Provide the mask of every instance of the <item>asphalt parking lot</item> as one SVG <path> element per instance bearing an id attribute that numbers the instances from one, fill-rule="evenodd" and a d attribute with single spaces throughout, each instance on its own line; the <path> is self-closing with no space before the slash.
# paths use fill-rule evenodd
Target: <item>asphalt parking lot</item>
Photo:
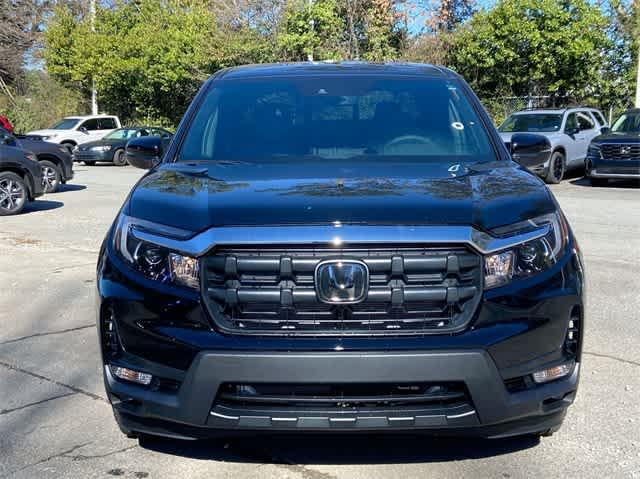
<path id="1" fill-rule="evenodd" d="M 191 443 L 163 440 L 138 441 L 125 438 L 118 430 L 103 391 L 93 310 L 96 256 L 103 236 L 132 185 L 143 172 L 132 168 L 76 165 L 76 178 L 58 194 L 49 195 L 29 206 L 21 216 L 0 218 L 0 478 L 95 477 L 159 478 L 170 477 L 281 477 L 309 479 L 407 477 L 484 477 L 507 478 L 530 477 L 640 477 L 640 245 L 640 188 L 624 183 L 594 189 L 577 177 L 552 188 L 578 236 L 585 257 L 588 277 L 587 329 L 580 391 L 562 430 L 549 438 L 492 441 L 401 436 L 249 438 Z"/>

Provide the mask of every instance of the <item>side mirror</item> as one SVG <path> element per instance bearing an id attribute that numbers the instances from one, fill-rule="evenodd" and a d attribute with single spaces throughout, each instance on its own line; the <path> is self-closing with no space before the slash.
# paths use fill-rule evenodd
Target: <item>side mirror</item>
<path id="1" fill-rule="evenodd" d="M 133 138 L 126 144 L 126 160 L 133 166 L 143 169 L 151 169 L 160 163 L 163 152 L 163 146 L 160 138 L 151 136 Z"/>
<path id="2" fill-rule="evenodd" d="M 16 140 L 14 136 L 8 133 L 0 133 L 0 144 L 2 144 L 10 146 L 16 146 Z"/>
<path id="3" fill-rule="evenodd" d="M 86 127 L 82 126 L 83 127 L 80 127 L 79 131 L 85 134 L 88 134 L 88 131 Z"/>
<path id="4" fill-rule="evenodd" d="M 605 135 L 611 132 L 610 127 L 605 126 L 600 129 L 600 133 L 604 135 Z"/>
<path id="5" fill-rule="evenodd" d="M 549 158 L 551 151 L 551 144 L 548 138 L 542 135 L 527 133 L 517 133 L 512 136 L 510 148 L 511 154 L 514 161 L 527 168 L 532 168 L 543 165 Z"/>
<path id="6" fill-rule="evenodd" d="M 570 136 L 574 136 L 576 134 L 580 132 L 580 129 L 576 127 L 574 128 L 565 128 L 565 133 Z"/>

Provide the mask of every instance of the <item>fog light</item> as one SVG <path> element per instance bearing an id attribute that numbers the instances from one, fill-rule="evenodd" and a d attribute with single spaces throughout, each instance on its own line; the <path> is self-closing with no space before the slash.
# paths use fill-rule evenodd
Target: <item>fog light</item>
<path id="1" fill-rule="evenodd" d="M 575 361 L 572 361 L 539 371 L 536 372 L 532 375 L 535 382 L 539 384 L 549 382 L 566 376 L 571 373 L 575 365 Z"/>
<path id="2" fill-rule="evenodd" d="M 144 385 L 150 385 L 152 378 L 151 374 L 141 372 L 118 366 L 109 365 L 113 375 L 123 380 L 124 380 Z"/>

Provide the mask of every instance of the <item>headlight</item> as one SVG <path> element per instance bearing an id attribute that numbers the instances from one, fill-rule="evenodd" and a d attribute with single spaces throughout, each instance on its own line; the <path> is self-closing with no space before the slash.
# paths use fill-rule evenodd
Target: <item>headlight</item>
<path id="1" fill-rule="evenodd" d="M 50 135 L 41 136 L 41 139 L 44 141 L 54 138 L 58 136 L 57 134 L 48 134 Z"/>
<path id="2" fill-rule="evenodd" d="M 602 158 L 602 151 L 600 146 L 595 144 L 590 144 L 588 148 L 587 156 L 592 157 L 594 157 L 600 159 Z"/>
<path id="3" fill-rule="evenodd" d="M 141 240 L 135 236 L 136 229 L 152 232 L 156 234 L 165 234 L 170 237 L 175 233 L 181 231 L 166 227 L 152 224 L 122 215 L 118 220 L 113 237 L 113 245 L 115 250 L 124 261 L 134 270 L 154 281 L 186 287 L 192 289 L 199 289 L 199 264 L 197 259 L 192 257 L 183 255 L 158 245 Z"/>
<path id="4" fill-rule="evenodd" d="M 91 147 L 91 150 L 96 151 L 100 151 L 104 152 L 108 151 L 112 149 L 112 146 L 108 145 L 103 145 L 101 146 L 97 146 Z"/>
<path id="5" fill-rule="evenodd" d="M 496 229 L 492 233 L 502 236 L 509 236 L 546 226 L 548 227 L 548 231 L 544 236 L 521 244 L 506 250 L 485 256 L 485 289 L 504 285 L 515 279 L 520 279 L 532 276 L 553 266 L 559 259 L 566 244 L 568 236 L 568 227 L 564 218 L 559 212 L 539 217 L 507 227 Z"/>

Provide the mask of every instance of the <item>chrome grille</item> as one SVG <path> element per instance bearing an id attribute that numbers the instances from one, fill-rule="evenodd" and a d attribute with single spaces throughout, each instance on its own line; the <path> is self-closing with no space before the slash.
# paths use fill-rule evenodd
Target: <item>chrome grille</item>
<path id="1" fill-rule="evenodd" d="M 481 257 L 465 247 L 363 248 L 266 247 L 260 248 L 226 247 L 217 249 L 202 260 L 202 285 L 204 301 L 213 320 L 222 331 L 239 334 L 302 335 L 371 335 L 443 333 L 459 330 L 467 325 L 479 301 L 481 292 Z M 318 263 L 326 259 L 348 259 L 362 260 L 369 269 L 369 291 L 364 302 L 343 305 L 322 303 L 317 299 L 314 282 L 314 272 Z"/>
<path id="2" fill-rule="evenodd" d="M 636 144 L 605 144 L 601 145 L 601 149 L 602 153 L 604 159 L 640 159 L 640 143 Z"/>

